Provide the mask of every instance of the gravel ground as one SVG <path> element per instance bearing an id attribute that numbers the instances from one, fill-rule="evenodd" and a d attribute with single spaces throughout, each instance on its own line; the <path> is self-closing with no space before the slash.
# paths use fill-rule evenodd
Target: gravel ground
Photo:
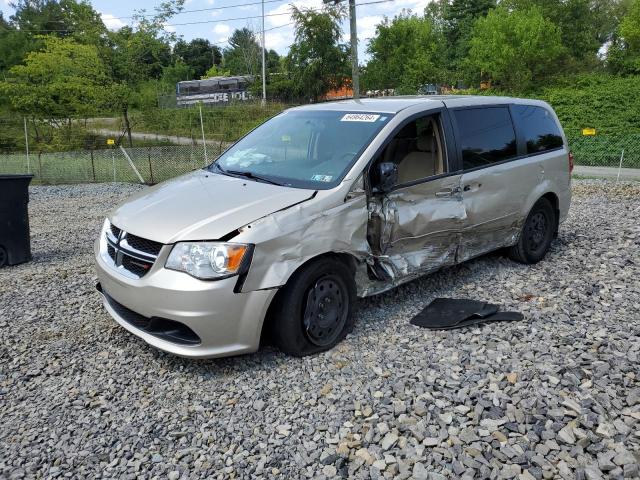
<path id="1" fill-rule="evenodd" d="M 159 352 L 117 326 L 104 311 L 94 287 L 92 245 L 107 209 L 140 187 L 129 185 L 32 187 L 30 203 L 34 262 L 0 271 L 0 477 L 225 478 L 244 477 L 467 478 L 639 478 L 640 449 L 640 183 L 616 185 L 600 181 L 576 181 L 570 217 L 546 260 L 533 267 L 519 265 L 495 254 L 438 273 L 360 303 L 355 331 L 334 351 L 304 359 L 288 358 L 269 348 L 247 357 L 193 362 Z M 434 332 L 411 326 L 408 320 L 436 296 L 469 297 L 495 302 L 524 313 L 526 321 L 458 331 Z"/>

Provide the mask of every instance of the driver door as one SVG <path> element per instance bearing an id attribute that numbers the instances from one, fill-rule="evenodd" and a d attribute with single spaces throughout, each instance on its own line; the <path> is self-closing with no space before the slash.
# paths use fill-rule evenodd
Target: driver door
<path id="1" fill-rule="evenodd" d="M 448 116 L 446 110 L 439 110 L 410 120 L 399 129 L 376 161 L 397 164 L 399 183 L 387 193 L 373 193 L 370 202 L 369 242 L 377 262 L 376 274 L 396 284 L 455 263 L 462 230 L 466 225 L 466 213 L 462 199 L 461 174 L 451 173 L 449 167 L 453 162 L 450 155 L 455 155 Z M 376 168 L 375 162 L 372 166 L 373 173 Z M 372 186 L 377 181 L 373 177 Z"/>

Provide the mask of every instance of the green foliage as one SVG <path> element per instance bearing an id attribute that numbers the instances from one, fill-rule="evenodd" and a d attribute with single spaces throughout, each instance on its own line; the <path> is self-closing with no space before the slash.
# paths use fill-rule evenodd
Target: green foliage
<path id="1" fill-rule="evenodd" d="M 14 110 L 32 117 L 48 119 L 52 122 L 62 118 L 85 117 L 96 113 L 100 107 L 104 107 L 110 82 L 95 46 L 79 44 L 70 39 L 62 39 L 47 36 L 44 40 L 44 50 L 28 53 L 25 64 L 12 67 L 10 71 L 11 77 L 0 84 L 0 89 L 9 99 Z"/>
<path id="2" fill-rule="evenodd" d="M 640 0 L 632 0 L 629 6 L 627 14 L 621 20 L 617 34 L 609 48 L 608 57 L 608 66 L 611 72 L 622 74 L 636 74 L 640 73 Z"/>
<path id="3" fill-rule="evenodd" d="M 620 135 L 640 133 L 639 113 L 640 109 L 640 76 L 622 77 L 600 74 L 585 75 L 568 77 L 559 80 L 557 86 L 548 86 L 532 94 L 549 102 L 555 109 L 569 138 L 579 136 L 582 128 L 593 127 L 602 135 Z"/>
<path id="4" fill-rule="evenodd" d="M 301 96 L 316 101 L 329 90 L 341 87 L 350 70 L 348 62 L 349 55 L 346 46 L 340 42 L 342 34 L 340 23 L 342 16 L 342 11 L 335 8 L 327 8 L 321 12 L 302 9 L 292 6 L 292 17 L 295 23 L 295 41 L 291 46 L 287 60 L 287 68 Z"/>
<path id="5" fill-rule="evenodd" d="M 261 48 L 256 39 L 256 34 L 247 27 L 235 30 L 228 41 L 229 47 L 224 49 L 222 65 L 224 69 L 229 71 L 234 75 L 258 75 L 261 70 Z"/>
<path id="6" fill-rule="evenodd" d="M 523 11 L 536 7 L 540 9 L 544 17 L 555 24 L 559 29 L 562 43 L 566 49 L 571 61 L 569 66 L 575 70 L 585 67 L 593 68 L 597 63 L 596 55 L 602 44 L 610 38 L 616 27 L 615 17 L 620 4 L 620 0 L 506 0 L 502 5 L 509 9 Z"/>
<path id="7" fill-rule="evenodd" d="M 189 66 L 191 70 L 191 78 L 200 78 L 207 75 L 207 70 L 214 66 L 220 66 L 222 59 L 222 53 L 219 47 L 210 43 L 208 39 L 196 38 L 187 43 L 181 39 L 177 41 L 172 52 L 177 56 L 181 63 Z M 189 78 L 184 78 L 181 80 L 186 80 Z"/>
<path id="8" fill-rule="evenodd" d="M 501 87 L 511 90 L 524 90 L 553 73 L 558 61 L 564 53 L 559 30 L 552 22 L 544 18 L 540 9 L 535 6 L 526 11 L 510 11 L 502 6 L 489 12 L 486 17 L 478 19 L 474 27 L 467 64 L 476 74 L 479 81 L 484 74 Z"/>
<path id="9" fill-rule="evenodd" d="M 363 75 L 363 85 L 365 89 L 383 89 L 396 88 L 399 93 L 417 93 L 420 87 L 431 82 L 441 81 L 444 64 L 443 37 L 434 27 L 433 22 L 430 18 L 404 13 L 390 21 L 386 19 L 376 27 L 376 35 L 369 43 L 367 52 L 372 56 Z"/>
<path id="10" fill-rule="evenodd" d="M 175 91 L 176 84 L 181 81 L 192 80 L 192 68 L 181 60 L 176 60 L 172 65 L 164 67 L 163 68 L 162 74 L 160 82 L 163 86 L 162 91 L 172 92 Z"/>
<path id="11" fill-rule="evenodd" d="M 260 102 L 252 103 L 239 102 L 221 107 L 203 107 L 202 111 L 205 134 L 206 138 L 227 142 L 233 142 L 272 116 L 282 111 L 287 106 L 276 103 L 269 103 L 266 108 L 261 106 Z M 134 112 L 132 118 L 139 131 L 162 132 L 166 134 L 184 136 L 196 139 L 201 139 L 199 110 L 195 108 L 190 109 L 149 109 L 139 112 Z"/>
<path id="12" fill-rule="evenodd" d="M 230 76 L 231 72 L 230 71 L 225 69 L 218 65 L 212 65 L 205 73 L 201 78 L 204 79 L 219 76 Z"/>

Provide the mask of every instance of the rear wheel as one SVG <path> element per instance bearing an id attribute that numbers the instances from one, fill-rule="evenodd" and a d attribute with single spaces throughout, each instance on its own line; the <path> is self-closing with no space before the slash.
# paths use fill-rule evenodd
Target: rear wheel
<path id="1" fill-rule="evenodd" d="M 5 266 L 8 262 L 8 256 L 6 251 L 4 247 L 0 246 L 0 267 L 1 267 Z"/>
<path id="2" fill-rule="evenodd" d="M 323 258 L 307 265 L 294 274 L 278 294 L 273 315 L 273 339 L 276 346 L 285 353 L 296 356 L 304 356 L 330 349 L 342 340 L 353 328 L 353 312 L 356 296 L 353 274 L 345 264 L 334 258 Z"/>
<path id="3" fill-rule="evenodd" d="M 542 198 L 536 202 L 528 215 L 522 230 L 518 243 L 509 249 L 508 253 L 510 258 L 518 262 L 526 264 L 533 264 L 538 262 L 543 259 L 546 255 L 552 242 L 557 221 L 555 212 L 550 202 L 546 198 Z"/>

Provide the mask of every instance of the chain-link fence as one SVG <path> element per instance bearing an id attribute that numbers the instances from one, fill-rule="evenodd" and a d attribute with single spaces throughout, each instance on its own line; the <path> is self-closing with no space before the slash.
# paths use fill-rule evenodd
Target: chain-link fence
<path id="1" fill-rule="evenodd" d="M 211 162 L 221 151 L 220 147 L 213 145 L 207 145 L 206 162 L 204 147 L 200 145 L 175 145 L 171 146 L 154 146 L 123 149 L 115 147 L 111 149 L 32 154 L 28 156 L 24 153 L 16 154 L 0 154 L 0 174 L 30 173 L 34 175 L 34 183 L 57 184 L 106 182 L 140 182 L 140 176 L 144 183 L 153 184 L 169 179 L 202 167 Z"/>
<path id="2" fill-rule="evenodd" d="M 269 104 L 263 108 L 259 103 L 213 108 L 194 107 L 189 109 L 157 110 L 133 115 L 131 140 L 123 127 L 122 117 L 110 117 L 71 120 L 63 126 L 11 117 L 0 119 L 0 174 L 15 173 L 34 173 L 34 182 L 50 184 L 96 182 L 139 182 L 141 176 L 145 183 L 153 184 L 201 167 L 215 159 L 228 145 L 261 122 L 285 108 L 283 104 Z M 568 140 L 577 166 L 640 168 L 640 134 L 616 135 L 577 136 Z"/>
<path id="3" fill-rule="evenodd" d="M 205 147 L 201 144 L 157 146 L 126 148 L 117 147 L 94 150 L 80 150 L 64 152 L 20 153 L 0 154 L 0 174 L 33 173 L 35 183 L 56 184 L 107 182 L 140 182 L 140 176 L 145 183 L 154 184 L 210 164 L 228 145 L 222 142 L 207 142 L 205 160 Z M 628 136 L 624 137 L 580 137 L 569 142 L 577 165 L 630 168 L 640 168 L 640 136 Z"/>
<path id="4" fill-rule="evenodd" d="M 574 160 L 577 165 L 591 166 L 618 167 L 622 164 L 622 168 L 640 168 L 640 135 L 634 134 L 620 136 L 583 136 L 574 138 L 569 140 L 570 147 L 574 155 Z"/>

